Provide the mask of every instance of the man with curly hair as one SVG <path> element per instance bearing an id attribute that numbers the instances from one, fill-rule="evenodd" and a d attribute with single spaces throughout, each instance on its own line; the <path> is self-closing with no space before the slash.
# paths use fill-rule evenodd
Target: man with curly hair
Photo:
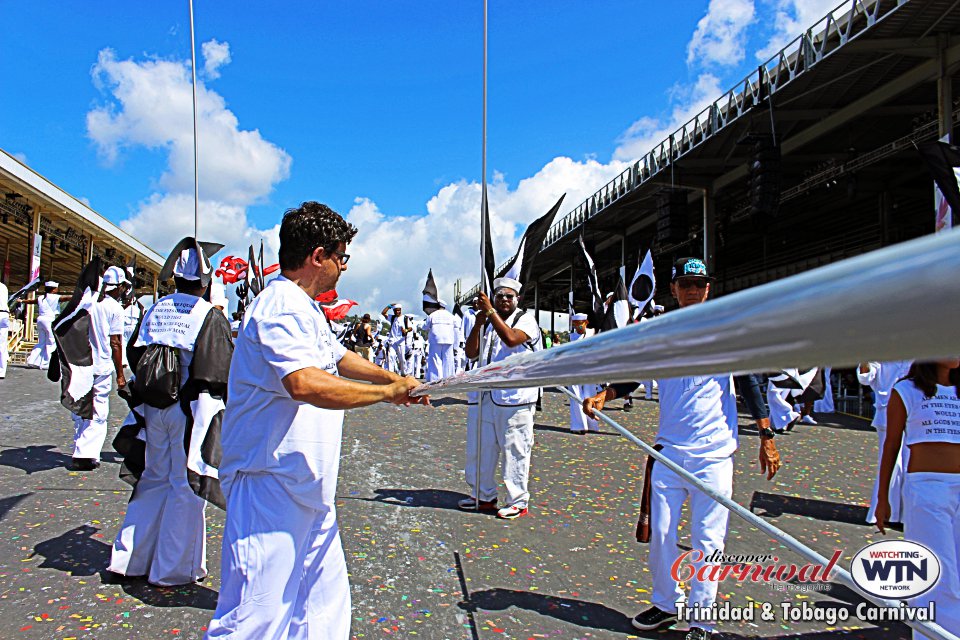
<path id="1" fill-rule="evenodd" d="M 228 507 L 223 539 L 221 589 L 207 638 L 266 640 L 297 638 L 345 640 L 350 636 L 351 607 L 347 570 L 337 525 L 335 503 L 344 410 L 382 402 L 407 405 L 429 401 L 408 396 L 418 381 L 388 372 L 339 345 L 315 299 L 318 294 L 334 289 L 350 258 L 345 249 L 358 230 L 324 204 L 307 202 L 285 213 L 280 228 L 280 276 L 270 282 L 247 309 L 239 330 L 231 368 L 228 406 L 223 420 L 220 476 Z"/>

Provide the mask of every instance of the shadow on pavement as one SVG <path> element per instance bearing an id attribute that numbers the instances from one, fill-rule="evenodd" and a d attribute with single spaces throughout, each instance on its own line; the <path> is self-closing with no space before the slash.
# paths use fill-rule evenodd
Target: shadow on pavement
<path id="1" fill-rule="evenodd" d="M 29 493 L 21 494 L 7 497 L 0 500 L 0 519 L 1 519 L 22 500 L 34 494 L 31 492 Z"/>
<path id="2" fill-rule="evenodd" d="M 402 507 L 413 507 L 445 509 L 461 511 L 457 505 L 459 500 L 470 497 L 463 493 L 454 491 L 435 489 L 403 489 L 379 488 L 375 490 L 376 497 L 371 499 L 365 498 L 352 498 L 354 499 L 385 503 Z"/>
<path id="3" fill-rule="evenodd" d="M 462 610 L 474 612 L 480 610 L 491 611 L 504 610 L 514 607 L 531 611 L 585 628 L 603 630 L 614 632 L 636 634 L 630 622 L 631 617 L 602 604 L 562 597 L 508 589 L 494 588 L 471 593 L 469 601 L 457 604 Z M 654 633 L 652 637 L 665 637 L 660 633 Z"/>
<path id="4" fill-rule="evenodd" d="M 91 537 L 100 531 L 91 525 L 83 525 L 36 545 L 31 555 L 45 558 L 38 568 L 58 570 L 72 576 L 85 577 L 99 575 L 103 583 L 116 584 L 128 595 L 148 605 L 158 607 L 191 607 L 213 611 L 216 607 L 217 592 L 198 584 L 185 585 L 176 587 L 158 588 L 148 584 L 145 579 L 121 576 L 105 571 L 110 561 L 111 545 Z"/>
<path id="5" fill-rule="evenodd" d="M 55 445 L 40 445 L 5 449 L 0 452 L 0 465 L 19 469 L 29 474 L 60 468 L 66 468 L 71 465 L 72 457 L 56 450 Z"/>
<path id="6" fill-rule="evenodd" d="M 435 400 L 431 399 L 431 405 L 438 407 L 442 406 L 461 405 L 467 405 L 468 403 L 466 399 L 461 398 L 447 397 L 439 398 Z"/>
<path id="7" fill-rule="evenodd" d="M 867 507 L 853 505 L 822 500 L 779 495 L 761 492 L 755 492 L 749 506 L 751 511 L 763 508 L 763 513 L 758 514 L 764 517 L 778 517 L 786 513 L 801 516 L 814 518 L 819 520 L 866 526 Z"/>
<path id="8" fill-rule="evenodd" d="M 576 434 L 571 431 L 569 427 L 561 427 L 539 423 L 534 423 L 534 431 L 541 431 L 563 433 L 574 436 L 578 436 L 581 434 Z M 592 432 L 592 431 L 583 436 L 588 438 L 592 436 L 619 436 L 620 434 L 616 432 L 610 432 L 604 431 Z"/>

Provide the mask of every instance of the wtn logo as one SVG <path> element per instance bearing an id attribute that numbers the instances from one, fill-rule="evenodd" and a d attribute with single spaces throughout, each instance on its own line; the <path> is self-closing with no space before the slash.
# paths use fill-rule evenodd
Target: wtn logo
<path id="1" fill-rule="evenodd" d="M 935 585 L 940 576 L 941 569 L 939 560 L 931 550 L 917 543 L 905 540 L 887 540 L 870 545 L 862 549 L 854 556 L 851 566 L 851 574 L 856 584 L 867 593 L 887 598 L 902 599 L 915 597 L 927 591 Z"/>
<path id="2" fill-rule="evenodd" d="M 919 580 L 924 581 L 928 580 L 928 566 L 926 558 L 918 563 L 905 560 L 882 560 L 870 561 L 863 558 L 861 561 L 867 580 L 872 582 L 878 580 L 886 582 L 890 580 L 890 573 L 894 574 L 894 583 L 901 583 L 906 581 Z"/>

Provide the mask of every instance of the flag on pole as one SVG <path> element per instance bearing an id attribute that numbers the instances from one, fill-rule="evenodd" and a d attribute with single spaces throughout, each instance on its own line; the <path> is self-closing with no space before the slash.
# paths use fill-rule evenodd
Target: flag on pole
<path id="1" fill-rule="evenodd" d="M 960 226 L 960 165 L 960 147 L 941 141 L 935 141 L 919 145 L 917 149 L 924 160 L 942 196 L 936 214 L 936 230 L 940 231 L 955 226 Z"/>
<path id="2" fill-rule="evenodd" d="M 250 244 L 247 268 L 245 279 L 246 287 L 246 291 L 255 298 L 261 291 L 260 280 L 258 274 L 259 271 L 253 245 Z"/>
<path id="3" fill-rule="evenodd" d="M 614 292 L 614 296 L 608 305 L 600 328 L 600 332 L 611 330 L 626 326 L 630 317 L 630 303 L 628 299 L 628 293 L 622 277 L 618 277 L 618 281 Z"/>
<path id="4" fill-rule="evenodd" d="M 528 226 L 522 238 L 517 252 L 508 265 L 503 276 L 518 280 L 521 284 L 527 284 L 534 262 L 542 247 L 543 241 L 564 199 L 565 193 L 546 214 L 533 222 Z"/>
<path id="5" fill-rule="evenodd" d="M 651 251 L 648 249 L 644 258 L 637 269 L 631 283 L 628 294 L 630 302 L 638 308 L 641 316 L 653 299 L 656 290 L 655 285 L 654 265 Z"/>
<path id="6" fill-rule="evenodd" d="M 439 303 L 438 290 L 432 273 L 432 269 L 429 269 L 425 286 L 422 292 L 423 296 L 422 309 L 428 315 L 441 308 Z"/>
<path id="7" fill-rule="evenodd" d="M 481 208 L 482 224 L 484 229 L 481 248 L 483 269 L 481 286 L 481 290 L 485 292 L 488 296 L 492 296 L 492 289 L 495 271 L 496 267 L 491 238 L 489 208 L 485 186 L 482 196 Z"/>
<path id="8" fill-rule="evenodd" d="M 578 237 L 578 245 L 581 252 L 581 256 L 587 267 L 587 282 L 592 301 L 592 308 L 590 312 L 591 318 L 591 325 L 598 326 L 601 324 L 604 314 L 603 303 L 604 299 L 600 292 L 598 277 L 593 259 L 588 252 L 585 246 L 582 235 Z"/>

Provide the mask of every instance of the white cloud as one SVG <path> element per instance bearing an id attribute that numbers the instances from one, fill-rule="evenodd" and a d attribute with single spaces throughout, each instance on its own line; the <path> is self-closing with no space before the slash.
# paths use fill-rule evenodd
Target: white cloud
<path id="1" fill-rule="evenodd" d="M 709 73 L 704 73 L 698 77 L 693 85 L 678 85 L 671 91 L 673 106 L 669 116 L 664 118 L 645 116 L 635 121 L 618 139 L 619 145 L 614 152 L 614 159 L 625 161 L 634 161 L 666 139 L 680 127 L 691 120 L 701 112 L 712 102 L 718 98 L 722 91 L 719 78 Z"/>
<path id="2" fill-rule="evenodd" d="M 24 165 L 29 166 L 29 162 L 28 158 L 25 153 L 19 152 L 14 152 L 10 154 L 10 155 Z"/>
<path id="3" fill-rule="evenodd" d="M 167 192 L 193 192 L 193 122 L 191 81 L 188 64 L 184 61 L 149 59 L 144 61 L 118 60 L 113 50 L 103 49 L 92 71 L 95 83 L 110 95 L 108 102 L 93 109 L 87 116 L 88 133 L 106 162 L 114 162 L 123 148 L 137 145 L 166 151 L 169 155 L 168 167 L 158 183 Z M 263 139 L 258 130 L 241 130 L 236 116 L 227 108 L 223 97 L 200 82 L 197 87 L 201 198 L 245 206 L 261 200 L 271 191 L 274 185 L 289 175 L 291 159 L 285 151 Z"/>
<path id="4" fill-rule="evenodd" d="M 442 299 L 451 300 L 454 280 L 461 277 L 466 290 L 478 281 L 480 258 L 479 243 L 481 186 L 475 182 L 459 181 L 444 186 L 426 204 L 427 213 L 419 216 L 388 217 L 368 198 L 358 198 L 346 218 L 360 229 L 349 249 L 352 258 L 338 288 L 341 294 L 358 301 L 362 310 L 376 312 L 389 302 L 399 302 L 415 313 L 421 313 L 421 292 L 428 270 L 432 267 Z M 562 193 L 567 192 L 562 211 L 569 211 L 624 169 L 626 164 L 615 161 L 605 165 L 593 160 L 578 161 L 558 156 L 534 175 L 512 188 L 498 175 L 488 187 L 491 215 L 491 233 L 497 264 L 501 263 L 516 251 L 520 236 L 529 222 L 544 214 Z"/>
<path id="5" fill-rule="evenodd" d="M 202 43 L 201 48 L 202 55 L 204 59 L 204 73 L 208 79 L 216 79 L 220 77 L 220 68 L 225 65 L 230 63 L 231 59 L 230 48 L 227 42 L 222 43 L 213 38 L 212 40 Z"/>
<path id="6" fill-rule="evenodd" d="M 807 29 L 811 27 L 831 11 L 838 7 L 840 0 L 772 0 L 773 12 L 774 32 L 767 44 L 757 52 L 757 58 L 762 61 L 769 59 Z"/>
<path id="7" fill-rule="evenodd" d="M 154 59 L 120 61 L 111 49 L 103 49 L 92 71 L 94 82 L 104 93 L 105 101 L 87 114 L 88 133 L 105 162 L 115 162 L 126 148 L 141 146 L 167 153 L 167 168 L 158 180 L 158 190 L 145 198 L 131 216 L 120 223 L 121 227 L 162 253 L 182 237 L 193 234 L 193 134 L 191 80 L 188 61 Z M 228 251 L 244 255 L 248 244 L 266 236 L 274 256 L 276 252 L 276 230 L 261 231 L 249 226 L 246 213 L 247 206 L 263 201 L 277 184 L 289 175 L 291 158 L 285 151 L 263 138 L 257 130 L 242 130 L 235 115 L 228 109 L 222 96 L 199 82 L 197 87 L 200 158 L 200 201 L 201 237 L 225 242 Z M 213 42 L 216 46 L 203 48 L 209 68 L 212 59 L 217 61 L 212 68 L 218 69 L 229 61 L 229 45 Z"/>
<path id="8" fill-rule="evenodd" d="M 698 22 L 697 28 L 687 46 L 687 61 L 689 65 L 709 66 L 713 64 L 728 66 L 739 64 L 744 58 L 746 28 L 753 22 L 755 15 L 755 8 L 753 0 L 710 0 L 706 15 Z"/>

